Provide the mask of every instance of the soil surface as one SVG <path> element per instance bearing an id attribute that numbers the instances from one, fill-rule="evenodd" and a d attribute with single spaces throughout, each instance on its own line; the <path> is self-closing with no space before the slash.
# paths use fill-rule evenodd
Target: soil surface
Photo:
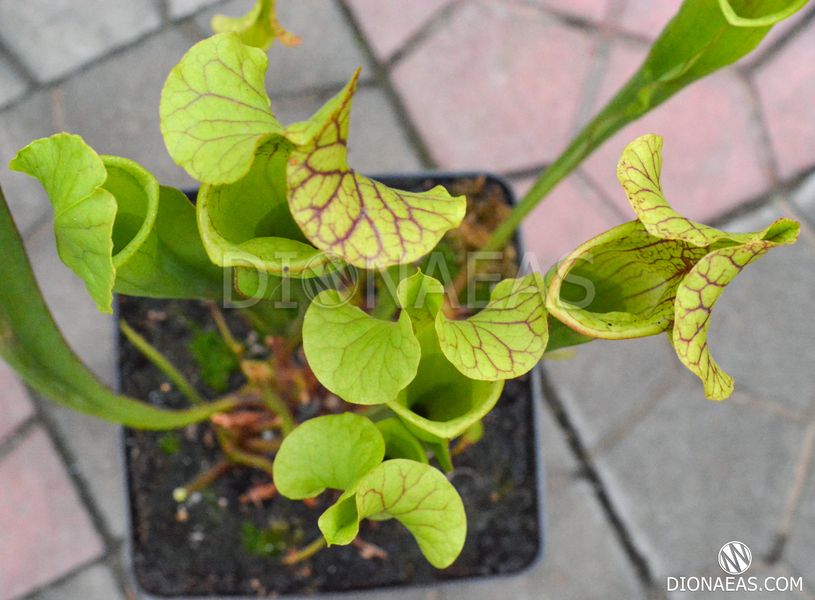
<path id="1" fill-rule="evenodd" d="M 289 567 L 279 561 L 291 547 L 302 547 L 318 537 L 317 518 L 337 497 L 326 492 L 311 506 L 276 496 L 259 504 L 240 500 L 250 489 L 270 481 L 264 473 L 244 468 L 233 468 L 200 493 L 194 494 L 181 506 L 173 498 L 173 490 L 188 483 L 222 457 L 208 423 L 169 433 L 127 431 L 125 438 L 132 515 L 133 559 L 136 579 L 142 589 L 157 596 L 257 596 L 351 590 L 402 585 L 426 584 L 451 579 L 514 573 L 528 566 L 538 556 L 540 535 L 532 386 L 528 377 L 508 382 L 497 406 L 484 420 L 485 437 L 455 457 L 451 480 L 462 497 L 468 517 L 468 535 L 461 557 L 449 568 L 441 572 L 428 565 L 410 534 L 397 521 L 361 523 L 360 539 L 384 549 L 388 557 L 363 557 L 364 551 L 356 545 L 323 549 L 305 562 Z M 119 315 L 170 359 L 206 397 L 216 396 L 199 378 L 188 346 L 196 331 L 214 328 L 208 309 L 199 302 L 163 301 L 122 297 Z M 120 343 L 120 369 L 123 392 L 160 406 L 181 407 L 188 404 L 159 371 L 125 340 Z M 436 183 L 451 184 L 451 191 L 469 192 L 477 204 L 497 196 L 505 203 L 500 185 L 489 182 L 441 180 L 427 181 L 387 181 L 404 189 L 424 188 Z M 251 329 L 236 314 L 227 314 L 233 334 L 262 351 Z M 313 416 L 318 409 L 306 404 L 296 414 L 298 422 Z M 229 383 L 233 389 L 244 383 L 238 372 Z"/>

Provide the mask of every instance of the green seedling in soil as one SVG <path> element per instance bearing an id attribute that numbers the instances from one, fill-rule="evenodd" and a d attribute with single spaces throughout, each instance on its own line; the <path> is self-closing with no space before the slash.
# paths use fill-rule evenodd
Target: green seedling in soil
<path id="1" fill-rule="evenodd" d="M 211 300 L 214 329 L 197 333 L 190 347 L 205 385 L 222 396 L 209 400 L 141 334 L 122 322 L 122 332 L 189 402 L 187 410 L 165 410 L 114 393 L 98 381 L 67 346 L 43 302 L 4 199 L 0 209 L 0 354 L 35 390 L 71 408 L 131 427 L 162 430 L 207 420 L 224 458 L 173 493 L 180 504 L 236 467 L 251 468 L 266 477 L 244 493 L 245 503 L 260 503 L 280 496 L 314 506 L 319 495 L 333 492 L 337 500 L 317 519 L 321 535 L 298 550 L 283 536 L 248 525 L 241 532 L 246 549 L 295 564 L 327 546 L 355 543 L 363 556 L 383 559 L 385 553 L 357 539 L 361 520 L 396 520 L 409 530 L 428 562 L 441 569 L 453 563 L 463 548 L 467 525 L 462 500 L 443 472 L 485 433 L 481 423 L 498 402 L 506 380 L 525 375 L 549 352 L 597 339 L 622 339 L 667 333 L 680 361 L 701 379 L 706 397 L 720 401 L 732 394 L 734 382 L 712 358 L 706 337 L 713 306 L 736 274 L 771 249 L 796 242 L 799 224 L 783 218 L 754 233 L 729 233 L 688 220 L 672 208 L 661 185 L 662 138 L 649 134 L 632 141 L 621 155 L 617 175 L 636 219 L 583 243 L 545 275 L 512 273 L 481 295 L 479 308 L 458 300 L 477 270 L 465 253 L 475 250 L 501 251 L 495 273 L 506 274 L 516 259 L 509 241 L 520 222 L 547 193 L 610 135 L 697 80 L 739 59 L 753 49 L 774 25 L 807 4 L 780 0 L 687 0 L 655 42 L 642 67 L 545 172 L 512 212 L 495 211 L 488 227 L 467 213 L 467 200 L 439 186 L 419 194 L 391 188 L 352 170 L 347 151 L 351 108 L 360 72 L 308 120 L 283 125 L 272 111 L 264 82 L 269 44 L 296 40 L 277 23 L 274 1 L 260 0 L 244 18 L 215 17 L 216 35 L 193 46 L 167 77 L 159 108 L 161 129 L 170 157 L 201 184 L 195 204 L 129 159 L 98 154 L 79 137 L 65 132 L 30 143 L 11 162 L 11 168 L 39 179 L 54 207 L 54 233 L 60 258 L 79 277 L 101 312 L 112 312 L 114 294 Z M 238 313 L 266 345 L 235 338 L 217 306 L 237 296 L 243 304 Z M 168 453 L 180 450 L 179 439 L 165 436 L 160 446 Z M 238 371 L 245 382 L 231 393 L 226 386 Z M 299 419 L 303 406 L 316 406 L 314 418 Z"/>

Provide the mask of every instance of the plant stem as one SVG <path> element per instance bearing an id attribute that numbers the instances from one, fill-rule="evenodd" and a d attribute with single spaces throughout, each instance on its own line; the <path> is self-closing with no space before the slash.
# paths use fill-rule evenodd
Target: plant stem
<path id="1" fill-rule="evenodd" d="M 261 398 L 267 408 L 281 419 L 281 430 L 282 438 L 286 436 L 295 428 L 295 419 L 289 407 L 284 400 L 267 385 L 260 386 Z"/>
<path id="2" fill-rule="evenodd" d="M 202 472 L 186 485 L 175 489 L 173 492 L 173 498 L 178 502 L 184 502 L 192 493 L 200 491 L 208 487 L 217 479 L 228 471 L 233 466 L 226 460 L 221 460 L 209 468 Z"/>
<path id="3" fill-rule="evenodd" d="M 226 430 L 219 428 L 215 428 L 216 436 L 228 460 L 233 463 L 258 469 L 266 473 L 269 477 L 273 477 L 273 462 L 264 457 L 259 456 L 245 451 L 239 448 Z"/>
<path id="4" fill-rule="evenodd" d="M 204 400 L 196 391 L 191 384 L 186 378 L 162 353 L 128 325 L 124 320 L 120 320 L 120 328 L 122 332 L 133 345 L 152 363 L 165 374 L 184 396 L 186 396 L 192 404 L 196 405 L 205 404 Z"/>
<path id="5" fill-rule="evenodd" d="M 211 315 L 220 334 L 229 347 L 238 358 L 241 358 L 244 350 L 243 344 L 237 341 L 231 332 L 227 324 L 223 313 L 217 305 L 213 302 L 209 303 Z"/>
<path id="6" fill-rule="evenodd" d="M 323 537 L 319 537 L 303 548 L 299 550 L 294 550 L 281 560 L 283 564 L 291 566 L 309 558 L 315 554 L 320 550 L 326 547 L 327 543 Z"/>

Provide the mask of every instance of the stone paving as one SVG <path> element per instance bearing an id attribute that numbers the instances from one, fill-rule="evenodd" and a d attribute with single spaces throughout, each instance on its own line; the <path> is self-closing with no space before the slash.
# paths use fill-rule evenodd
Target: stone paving
<path id="1" fill-rule="evenodd" d="M 813 367 L 815 260 L 815 12 L 815 5 L 770 35 L 755 53 L 734 67 L 697 84 L 609 141 L 541 205 L 524 226 L 529 246 L 545 266 L 588 237 L 632 217 L 613 175 L 619 151 L 629 139 L 648 130 L 665 135 L 665 186 L 685 214 L 747 230 L 783 214 L 805 221 L 799 245 L 772 253 L 738 277 L 717 307 L 710 335 L 718 359 L 737 380 L 737 393 L 725 404 L 705 401 L 699 383 L 679 366 L 665 337 L 579 347 L 573 359 L 546 362 L 542 456 L 547 468 L 547 546 L 545 559 L 521 577 L 431 589 L 374 594 L 371 598 L 520 599 L 753 598 L 760 594 L 678 594 L 665 591 L 668 576 L 717 575 L 717 549 L 732 538 L 748 543 L 755 559 L 750 574 L 803 577 L 807 589 L 799 594 L 770 594 L 771 598 L 815 599 L 815 382 Z M 354 108 L 350 142 L 352 163 L 366 173 L 431 169 L 486 169 L 507 176 L 519 194 L 642 59 L 649 43 L 680 2 L 673 0 L 279 0 L 281 21 L 304 39 L 300 49 L 272 48 L 268 84 L 276 112 L 285 122 L 307 116 L 360 65 L 365 70 Z M 0 178 L 44 292 L 68 340 L 107 382 L 114 379 L 113 323 L 94 309 L 81 284 L 56 258 L 47 200 L 34 181 L 5 168 L 14 151 L 31 140 L 63 129 L 81 134 L 100 152 L 126 155 L 150 169 L 165 183 L 182 186 L 192 183 L 166 156 L 157 121 L 158 98 L 165 74 L 191 44 L 205 36 L 213 12 L 242 13 L 251 0 L 0 0 Z M 132 598 L 122 557 L 125 516 L 116 428 L 29 396 L 7 367 L 0 367 L 0 599 L 109 600 Z"/>

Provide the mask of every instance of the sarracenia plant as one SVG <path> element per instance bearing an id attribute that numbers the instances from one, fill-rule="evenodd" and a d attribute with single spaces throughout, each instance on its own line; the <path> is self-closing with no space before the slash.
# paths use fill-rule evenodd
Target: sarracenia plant
<path id="1" fill-rule="evenodd" d="M 276 21 L 273 2 L 261 0 L 245 18 L 215 18 L 216 35 L 195 45 L 168 75 L 160 103 L 161 128 L 170 157 L 201 184 L 195 204 L 128 159 L 97 154 L 78 136 L 62 133 L 30 143 L 11 162 L 11 168 L 39 179 L 54 207 L 54 232 L 60 257 L 81 279 L 100 311 L 112 312 L 114 294 L 222 301 L 236 293 L 244 302 L 244 314 L 260 329 L 287 336 L 268 361 L 248 358 L 216 307 L 212 308 L 228 364 L 239 363 L 248 383 L 241 389 L 214 401 L 204 401 L 184 377 L 138 334 L 123 323 L 124 334 L 191 400 L 190 409 L 169 412 L 114 393 L 100 383 L 68 348 L 43 303 L 5 202 L 0 202 L 0 353 L 34 389 L 72 408 L 132 427 L 164 429 L 210 419 L 227 460 L 175 494 L 179 501 L 235 463 L 268 472 L 278 493 L 295 500 L 313 498 L 328 489 L 339 491 L 338 500 L 318 520 L 326 544 L 348 544 L 356 538 L 361 519 L 395 519 L 404 524 L 434 567 L 445 568 L 460 555 L 467 525 L 461 499 L 442 471 L 429 464 L 431 454 L 444 471 L 452 470 L 451 442 L 461 449 L 479 438 L 482 420 L 498 402 L 505 381 L 528 373 L 549 349 L 597 339 L 625 339 L 667 333 L 680 361 L 701 379 L 708 399 L 723 400 L 732 393 L 733 381 L 712 358 L 706 336 L 713 307 L 726 286 L 745 266 L 776 246 L 794 243 L 799 225 L 784 218 L 755 233 L 729 233 L 691 221 L 672 209 L 660 184 L 662 138 L 647 134 L 628 144 L 616 172 L 636 218 L 582 244 L 544 276 L 535 272 L 499 282 L 480 311 L 461 310 L 442 282 L 416 267 L 465 217 L 466 201 L 440 186 L 419 194 L 397 190 L 355 172 L 347 161 L 349 116 L 359 74 L 308 120 L 284 125 L 273 114 L 264 84 L 266 49 L 274 40 L 295 41 Z M 687 0 L 654 44 L 643 66 L 539 180 L 484 248 L 502 249 L 523 217 L 554 185 L 611 134 L 694 81 L 734 61 L 754 48 L 773 24 L 805 5 L 781 0 Z M 304 396 L 314 393 L 313 379 L 347 403 L 346 411 L 296 423 L 290 407 L 291 389 Z M 263 418 L 261 410 L 281 433 L 275 441 L 235 434 L 243 421 Z M 353 283 L 377 280 L 375 301 L 369 303 Z M 323 544 L 317 540 L 289 562 L 305 557 Z M 208 341 L 195 350 L 205 361 L 212 346 Z"/>

